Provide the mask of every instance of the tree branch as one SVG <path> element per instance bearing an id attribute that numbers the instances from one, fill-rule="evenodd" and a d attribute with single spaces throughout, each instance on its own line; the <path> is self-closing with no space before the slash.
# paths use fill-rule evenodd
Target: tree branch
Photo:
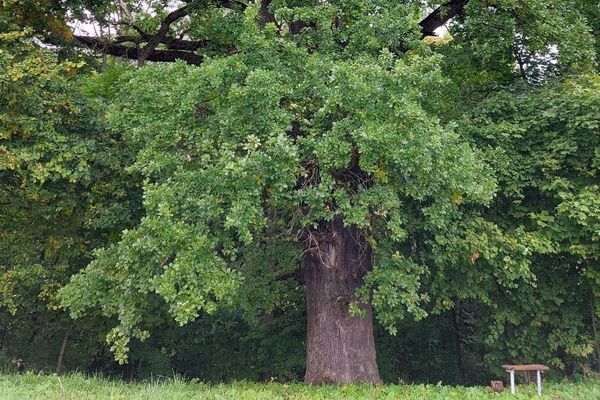
<path id="1" fill-rule="evenodd" d="M 180 19 L 188 15 L 187 5 L 168 14 L 165 18 L 161 23 L 159 27 L 158 32 L 150 38 L 146 44 L 138 53 L 138 66 L 143 66 L 145 61 L 155 50 L 158 45 L 159 44 L 164 41 L 168 32 L 170 25 Z"/>
<path id="2" fill-rule="evenodd" d="M 134 60 L 139 60 L 140 50 L 136 47 L 128 46 L 118 43 L 91 36 L 85 36 L 75 35 L 75 40 L 84 45 L 93 51 Z M 163 62 L 173 62 L 179 59 L 184 61 L 192 65 L 199 65 L 203 62 L 203 57 L 193 52 L 174 48 L 166 49 L 154 49 L 151 53 L 147 55 L 145 60 Z"/>
<path id="3" fill-rule="evenodd" d="M 160 24 L 156 34 L 149 34 L 143 31 L 127 16 L 129 20 L 124 24 L 133 28 L 140 36 L 121 35 L 111 40 L 90 36 L 74 35 L 76 40 L 93 51 L 100 52 L 105 54 L 137 60 L 139 67 L 147 61 L 155 61 L 170 62 L 180 59 L 192 65 L 200 65 L 204 57 L 193 52 L 207 45 L 207 41 L 193 41 L 167 36 L 171 25 L 175 22 L 188 15 L 193 6 L 193 0 L 183 0 L 186 5 L 169 13 Z M 229 8 L 245 8 L 246 6 L 243 2 L 234 0 L 215 0 L 213 5 Z M 164 44 L 167 49 L 157 49 L 159 44 Z M 128 42 L 134 43 L 135 47 L 122 44 Z M 146 44 L 140 48 L 141 43 Z"/>
<path id="4" fill-rule="evenodd" d="M 452 18 L 463 13 L 465 7 L 469 0 L 450 0 L 437 8 L 426 17 L 419 23 L 423 37 L 435 35 L 435 30 L 443 25 Z"/>
<path id="5" fill-rule="evenodd" d="M 268 8 L 271 2 L 271 0 L 261 0 L 260 3 L 260 15 L 259 24 L 262 28 L 263 27 L 268 23 L 270 23 L 275 22 L 275 18 Z"/>
<path id="6" fill-rule="evenodd" d="M 177 50 L 194 51 L 200 48 L 208 46 L 208 41 L 193 41 L 169 37 L 165 37 L 161 42 L 163 44 L 169 49 Z M 153 36 L 146 34 L 142 34 L 138 36 L 130 35 L 124 35 L 116 36 L 112 42 L 112 43 L 117 44 L 128 42 L 139 44 L 140 43 L 149 41 Z"/>

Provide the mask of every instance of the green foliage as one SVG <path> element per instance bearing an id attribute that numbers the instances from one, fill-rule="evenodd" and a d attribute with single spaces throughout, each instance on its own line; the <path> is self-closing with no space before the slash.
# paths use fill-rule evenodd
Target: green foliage
<path id="1" fill-rule="evenodd" d="M 600 105 L 598 75 L 550 83 L 540 88 L 517 86 L 499 92 L 469 112 L 461 124 L 461 129 L 484 152 L 486 161 L 496 172 L 500 190 L 491 208 L 483 213 L 489 222 L 503 229 L 494 233 L 467 239 L 481 257 L 471 268 L 469 273 L 461 276 L 461 269 L 453 270 L 453 276 L 457 285 L 469 285 L 471 294 L 481 293 L 479 300 L 486 304 L 480 317 L 474 317 L 483 342 L 491 349 L 487 356 L 490 365 L 498 365 L 508 356 L 516 360 L 541 360 L 567 370 L 593 352 L 594 338 L 589 326 L 594 301 L 589 298 L 598 295 L 594 279 L 597 274 L 598 244 L 597 185 L 598 167 L 597 158 Z M 491 270 L 509 274 L 512 265 L 518 268 L 511 274 L 490 276 L 489 249 L 482 239 L 503 237 L 510 238 L 512 248 L 507 250 L 502 264 Z M 464 291 L 459 287 L 450 291 L 446 301 L 443 296 L 437 301 L 450 304 L 452 296 L 464 299 Z M 493 284 L 508 281 L 513 282 L 502 289 Z M 452 286 L 440 281 L 439 286 L 444 292 Z"/>
<path id="2" fill-rule="evenodd" d="M 509 82 L 521 78 L 534 82 L 538 82 L 553 74 L 587 73 L 592 72 L 596 64 L 595 39 L 590 30 L 589 14 L 594 12 L 594 7 L 585 2 L 571 0 L 543 1 L 539 0 L 524 2 L 513 0 L 482 1 L 478 0 L 467 3 L 468 17 L 464 19 L 464 23 L 451 30 L 455 40 L 448 45 L 450 58 L 448 62 L 454 76 L 462 75 L 467 80 L 460 80 L 461 84 L 474 80 L 475 90 L 481 91 L 483 85 Z"/>
<path id="3" fill-rule="evenodd" d="M 90 261 L 92 249 L 117 237 L 122 227 L 133 224 L 139 209 L 139 196 L 135 176 L 124 172 L 130 153 L 117 136 L 106 134 L 102 127 L 103 100 L 87 96 L 79 89 L 92 81 L 78 75 L 86 74 L 83 61 L 78 60 L 61 60 L 52 52 L 39 46 L 28 28 L 20 30 L 6 21 L 0 17 L 0 168 L 0 327 L 0 362 L 13 357 L 23 360 L 29 368 L 42 368 L 53 363 L 64 336 L 70 334 L 72 351 L 64 360 L 73 366 L 88 363 L 102 344 L 102 335 L 106 333 L 105 321 L 97 319 L 93 325 L 87 318 L 74 324 L 60 306 L 56 294 L 71 276 Z"/>
<path id="4" fill-rule="evenodd" d="M 72 183 L 76 181 L 88 178 L 86 156 L 91 150 L 92 142 L 90 136 L 85 134 L 77 136 L 69 134 L 71 130 L 86 130 L 81 124 L 82 118 L 92 118 L 88 109 L 82 106 L 82 101 L 74 97 L 68 90 L 68 77 L 73 76 L 84 63 L 59 62 L 52 53 L 36 47 L 29 32 L 13 30 L 1 33 L 0 39 L 4 45 L 0 54 L 2 110 L 0 115 L 2 152 L 1 171 L 8 174 L 19 183 L 38 182 L 42 183 L 48 180 L 65 179 Z"/>
<path id="5" fill-rule="evenodd" d="M 5 18 L 22 28 L 26 27 L 30 29 L 37 35 L 52 42 L 65 44 L 73 40 L 73 34 L 67 23 L 70 19 L 86 20 L 93 16 L 102 19 L 115 8 L 113 2 L 105 0 L 3 0 L 0 4 L 0 18 Z"/>
<path id="6" fill-rule="evenodd" d="M 0 152 L 2 156 L 0 163 L 0 201 L 3 210 L 0 222 L 2 275 L 0 282 L 1 303 L 13 314 L 19 310 L 25 312 L 30 301 L 36 297 L 46 297 L 54 308 L 58 305 L 53 297 L 58 276 L 64 277 L 69 257 L 79 257 L 83 243 L 72 243 L 70 236 L 76 234 L 69 223 L 77 203 L 76 199 L 66 194 L 68 185 L 89 178 L 88 164 L 85 156 L 91 149 L 91 130 L 86 131 L 78 117 L 82 114 L 80 100 L 69 92 L 67 72 L 77 66 L 72 63 L 59 63 L 49 53 L 36 48 L 27 32 L 9 31 L 0 35 L 4 44 L 0 58 L 1 81 L 0 126 Z M 59 182 L 60 190 L 54 191 L 40 184 L 48 180 Z M 81 136 L 69 135 L 71 129 L 80 129 Z M 47 271 L 44 261 L 54 266 L 54 271 Z M 72 248 L 67 252 L 63 252 L 62 246 Z"/>

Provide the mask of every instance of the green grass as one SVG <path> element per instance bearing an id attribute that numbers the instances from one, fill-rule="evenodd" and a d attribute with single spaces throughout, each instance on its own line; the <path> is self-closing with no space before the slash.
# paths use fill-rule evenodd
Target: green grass
<path id="1" fill-rule="evenodd" d="M 0 375 L 0 400 L 26 399 L 63 400 L 111 399 L 152 400 L 205 399 L 250 400 L 275 399 L 295 400 L 340 399 L 395 399 L 435 400 L 448 399 L 472 400 L 489 399 L 537 399 L 534 385 L 522 385 L 517 387 L 517 396 L 513 396 L 506 392 L 498 395 L 492 394 L 490 388 L 478 387 L 455 387 L 436 385 L 391 385 L 379 386 L 357 385 L 313 387 L 299 383 L 291 384 L 270 383 L 266 384 L 239 382 L 224 384 L 206 384 L 174 379 L 152 382 L 130 383 L 95 377 L 86 377 L 77 374 L 61 377 L 45 375 L 27 374 L 23 375 Z M 588 380 L 581 383 L 559 383 L 545 382 L 543 399 L 560 400 L 580 399 L 585 400 L 600 400 L 600 380 Z"/>

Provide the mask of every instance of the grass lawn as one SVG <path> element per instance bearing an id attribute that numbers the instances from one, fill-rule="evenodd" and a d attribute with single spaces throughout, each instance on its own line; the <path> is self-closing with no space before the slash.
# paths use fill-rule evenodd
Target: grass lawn
<path id="1" fill-rule="evenodd" d="M 455 387 L 432 385 L 391 385 L 379 386 L 357 385 L 313 387 L 301 384 L 258 383 L 238 382 L 226 384 L 206 384 L 174 379 L 156 382 L 129 383 L 79 375 L 59 376 L 26 374 L 24 375 L 0 375 L 0 400 L 27 399 L 60 400 L 113 399 L 152 400 L 203 399 L 251 400 L 266 399 L 304 400 L 323 399 L 411 399 L 428 400 L 455 399 L 468 400 L 491 399 L 537 399 L 534 385 L 517 386 L 517 396 L 512 396 L 508 391 L 498 395 L 492 394 L 490 388 L 478 387 Z M 578 399 L 585 400 L 600 400 L 600 380 L 589 380 L 582 383 L 545 383 L 543 399 L 560 400 Z"/>

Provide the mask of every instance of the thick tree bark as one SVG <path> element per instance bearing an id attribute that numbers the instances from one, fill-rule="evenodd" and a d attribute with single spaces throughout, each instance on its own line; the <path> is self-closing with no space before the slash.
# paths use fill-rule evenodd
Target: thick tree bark
<path id="1" fill-rule="evenodd" d="M 358 229 L 351 227 L 344 227 L 340 220 L 334 220 L 309 233 L 306 242 L 307 249 L 304 268 L 307 297 L 307 366 L 305 379 L 307 383 L 314 384 L 359 382 L 380 383 L 374 343 L 372 311 L 370 305 L 358 303 L 364 314 L 360 317 L 349 315 L 349 304 L 358 300 L 355 292 L 363 283 L 363 276 L 371 269 L 371 249 L 365 238 Z"/>
<path id="2" fill-rule="evenodd" d="M 423 37 L 428 36 L 435 35 L 435 30 L 443 25 L 451 19 L 458 15 L 463 15 L 465 7 L 470 0 L 450 0 L 438 7 L 422 20 L 419 23 Z"/>

